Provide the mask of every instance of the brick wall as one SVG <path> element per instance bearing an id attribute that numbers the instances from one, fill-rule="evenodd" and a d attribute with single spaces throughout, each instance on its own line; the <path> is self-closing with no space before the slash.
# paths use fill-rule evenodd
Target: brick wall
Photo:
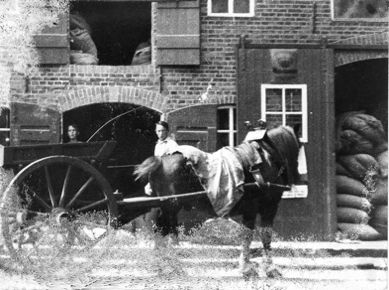
<path id="1" fill-rule="evenodd" d="M 72 65 L 61 67 L 45 67 L 40 69 L 39 73 L 24 82 L 16 82 L 13 94 L 19 100 L 36 103 L 51 107 L 56 107 L 61 111 L 94 102 L 113 101 L 126 101 L 151 106 L 157 110 L 164 112 L 174 109 L 203 102 L 224 104 L 229 103 L 236 103 L 236 59 L 235 50 L 241 35 L 247 35 L 247 39 L 257 44 L 318 44 L 326 37 L 328 43 L 387 44 L 387 29 L 387 23 L 376 21 L 331 21 L 330 0 L 313 2 L 306 0 L 295 1 L 287 0 L 256 0 L 255 16 L 246 18 L 207 17 L 207 0 L 201 0 L 201 67 L 173 67 L 155 68 L 155 56 L 149 66 L 82 66 Z M 153 23 L 153 33 L 155 33 L 155 24 L 156 2 L 152 4 Z M 352 57 L 347 60 L 338 57 L 340 63 L 347 63 Z M 206 91 L 208 98 L 199 100 Z M 358 60 L 369 56 L 363 53 Z M 157 53 L 153 45 L 153 56 Z M 115 97 L 105 96 L 114 93 Z M 155 97 L 155 102 L 150 100 Z M 154 38 L 152 33 L 152 43 Z"/>

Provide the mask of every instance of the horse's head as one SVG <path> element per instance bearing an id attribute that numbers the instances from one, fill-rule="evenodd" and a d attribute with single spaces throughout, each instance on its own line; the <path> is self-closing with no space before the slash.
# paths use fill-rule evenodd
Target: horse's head
<path id="1" fill-rule="evenodd" d="M 298 157 L 301 144 L 298 139 L 296 130 L 288 126 L 280 126 L 272 129 L 267 132 L 267 137 L 270 142 L 277 152 L 278 158 L 277 163 L 279 163 L 282 168 L 282 177 L 284 178 L 284 182 L 290 185 L 297 184 L 300 180 L 300 175 L 298 171 Z"/>

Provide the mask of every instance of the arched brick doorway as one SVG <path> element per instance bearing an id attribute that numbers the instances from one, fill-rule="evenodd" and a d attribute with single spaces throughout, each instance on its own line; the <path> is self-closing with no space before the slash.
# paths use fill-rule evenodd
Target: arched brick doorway
<path id="1" fill-rule="evenodd" d="M 368 114 L 370 114 L 379 119 L 387 129 L 388 110 L 388 58 L 378 58 L 376 59 L 370 59 L 349 63 L 336 67 L 335 72 L 335 107 L 336 115 L 350 111 L 363 111 Z"/>
<path id="2" fill-rule="evenodd" d="M 117 141 L 117 145 L 108 162 L 108 170 L 107 175 L 112 183 L 118 190 L 126 195 L 136 194 L 143 191 L 143 184 L 133 181 L 132 173 L 135 165 L 140 163 L 145 159 L 153 154 L 156 138 L 154 131 L 155 124 L 160 118 L 160 113 L 147 107 L 133 104 L 116 102 L 112 103 L 99 103 L 91 104 L 74 108 L 63 113 L 63 131 L 62 133 L 64 142 L 68 142 L 67 131 L 68 124 L 75 124 L 79 127 L 80 133 L 79 140 L 83 141 L 87 141 L 93 136 L 90 141 L 94 141 L 113 140 Z"/>

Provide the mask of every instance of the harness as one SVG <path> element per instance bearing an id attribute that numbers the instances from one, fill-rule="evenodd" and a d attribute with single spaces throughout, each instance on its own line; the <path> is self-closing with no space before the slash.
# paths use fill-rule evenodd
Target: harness
<path id="1" fill-rule="evenodd" d="M 265 155 L 265 150 L 271 156 L 273 157 L 274 161 L 279 167 L 275 180 L 282 176 L 286 169 L 288 176 L 287 175 L 288 181 L 290 180 L 288 166 L 287 164 L 288 162 L 286 158 L 284 158 L 277 148 L 265 134 L 261 140 L 253 141 L 251 142 L 255 142 L 259 145 L 257 150 L 260 156 L 263 161 L 260 163 L 253 166 L 249 169 L 249 173 L 251 173 L 255 180 L 258 186 L 260 187 L 266 184 L 266 175 L 265 173 L 271 171 L 271 165 L 269 160 Z"/>

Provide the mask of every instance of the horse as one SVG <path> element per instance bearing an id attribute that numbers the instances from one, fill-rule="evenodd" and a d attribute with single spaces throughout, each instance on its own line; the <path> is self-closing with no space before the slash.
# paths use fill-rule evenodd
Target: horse
<path id="1" fill-rule="evenodd" d="M 247 147 L 248 142 L 244 142 L 236 147 L 229 148 L 230 151 L 235 152 L 242 166 L 244 174 L 244 184 L 240 187 L 243 191 L 243 195 L 230 211 L 227 216 L 241 215 L 244 228 L 241 235 L 242 239 L 239 267 L 241 272 L 244 276 L 257 275 L 254 264 L 250 262 L 250 248 L 256 223 L 257 214 L 260 214 L 260 235 L 264 250 L 263 255 L 265 270 L 268 277 L 282 277 L 281 273 L 272 262 L 271 246 L 273 222 L 283 193 L 288 186 L 280 186 L 298 184 L 300 177 L 298 171 L 298 157 L 300 145 L 296 132 L 290 126 L 280 126 L 267 131 L 263 138 L 249 143 L 259 152 L 263 162 L 255 168 L 242 156 L 242 149 Z M 161 196 L 179 194 L 204 189 L 201 185 L 201 178 L 194 173 L 193 166 L 200 162 L 194 158 L 186 158 L 181 152 L 161 157 L 150 157 L 137 167 L 134 173 L 137 179 L 141 178 L 149 180 L 154 195 Z M 157 224 L 162 235 L 177 234 L 177 214 L 183 205 L 176 201 L 161 206 L 162 213 Z"/>

